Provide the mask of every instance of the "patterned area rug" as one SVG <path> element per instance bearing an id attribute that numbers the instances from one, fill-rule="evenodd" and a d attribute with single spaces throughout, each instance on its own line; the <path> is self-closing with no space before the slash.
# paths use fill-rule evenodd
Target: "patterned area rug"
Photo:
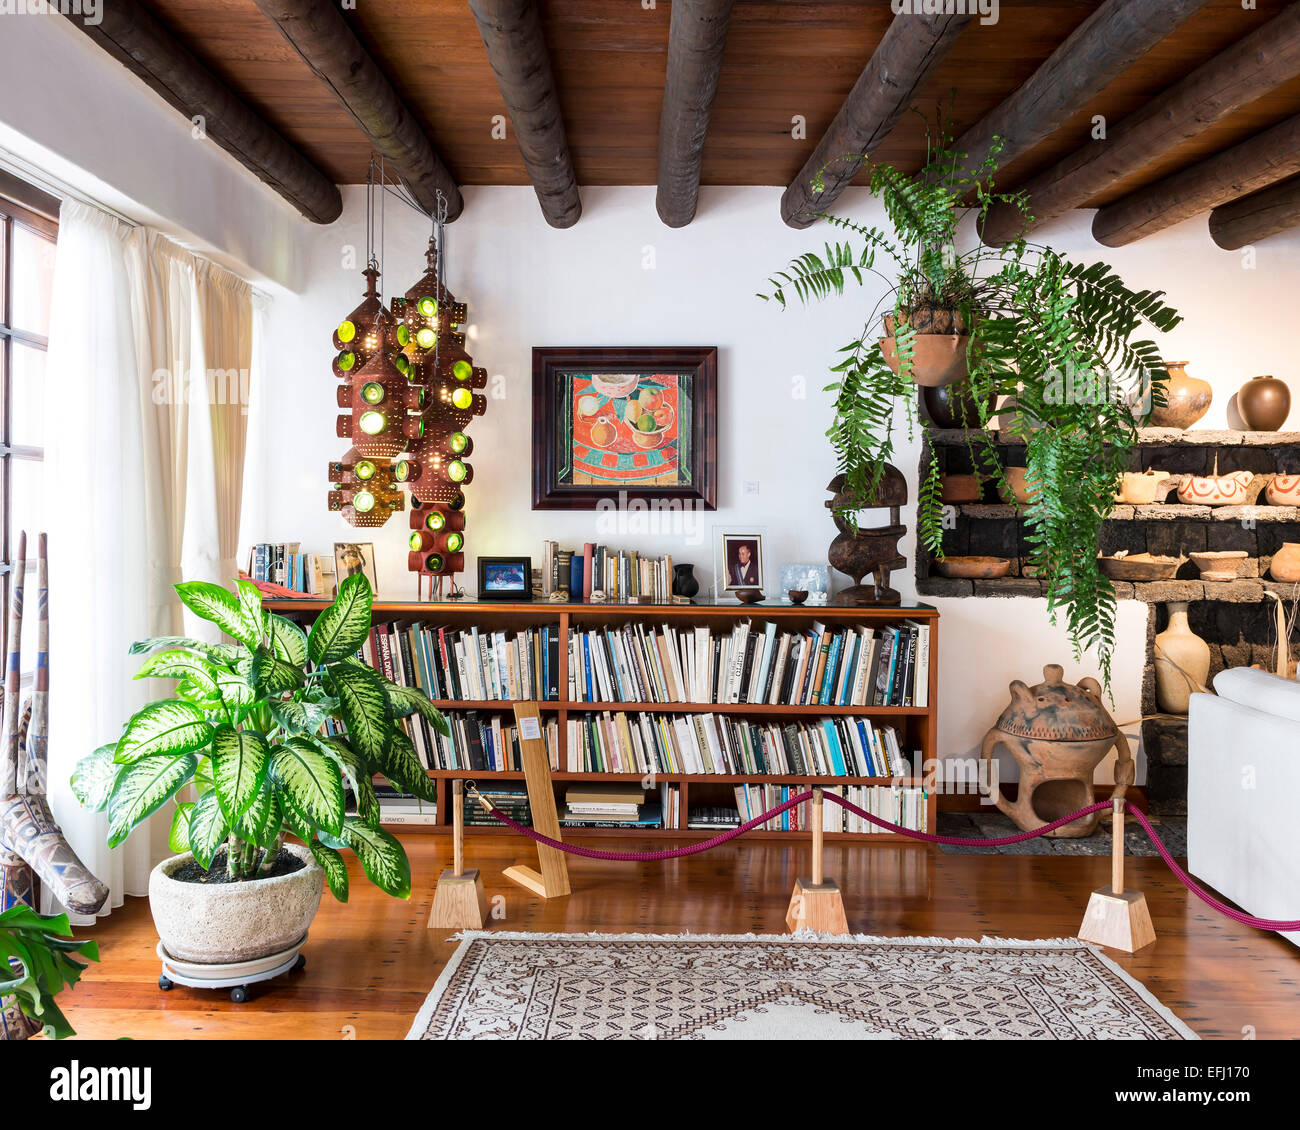
<path id="1" fill-rule="evenodd" d="M 1199 1038 L 1140 985 L 1094 948 L 1073 939 L 1038 941 L 859 937 L 579 935 L 467 932 L 415 1020 L 407 1039 L 913 1039 L 1176 1040 Z"/>
<path id="2" fill-rule="evenodd" d="M 1057 838 L 1042 836 L 1019 843 L 997 847 L 942 845 L 941 851 L 951 854 L 1068 855 L 1110 856 L 1112 848 L 1111 821 L 1108 813 L 1103 813 L 1102 820 L 1092 835 L 1078 838 Z M 940 812 L 937 828 L 939 834 L 958 837 L 1000 838 L 1018 833 L 1022 830 L 1009 818 L 996 809 L 988 812 Z M 1186 816 L 1156 815 L 1150 818 L 1157 833 L 1175 857 L 1185 858 L 1187 854 Z M 1139 824 L 1130 819 L 1125 826 L 1125 855 L 1132 857 L 1157 857 L 1158 852 Z"/>

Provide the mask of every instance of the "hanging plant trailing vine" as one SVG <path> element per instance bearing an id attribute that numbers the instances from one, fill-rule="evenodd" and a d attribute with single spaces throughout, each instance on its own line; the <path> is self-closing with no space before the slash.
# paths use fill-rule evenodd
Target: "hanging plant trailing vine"
<path id="1" fill-rule="evenodd" d="M 915 376 L 917 335 L 939 321 L 965 336 L 970 395 L 980 415 L 966 435 L 973 468 L 1005 488 L 1005 476 L 989 426 L 998 396 L 1014 405 L 1013 438 L 1026 445 L 1026 480 L 1035 492 L 1024 509 L 1031 567 L 1044 581 L 1051 622 L 1063 610 L 1076 661 L 1093 650 L 1108 687 L 1114 638 L 1116 592 L 1096 566 L 1100 529 L 1114 502 L 1116 481 L 1137 438 L 1133 404 L 1161 405 L 1167 374 L 1154 341 L 1133 338 L 1142 326 L 1168 332 L 1182 320 L 1157 291 L 1131 291 L 1103 262 L 1085 266 L 1021 237 L 1000 248 L 987 248 L 973 237 L 974 248 L 958 252 L 960 224 L 973 216 L 978 231 L 993 203 L 1008 203 L 1030 218 L 1024 196 L 996 193 L 993 181 L 1001 140 L 979 167 L 970 172 L 941 125 L 928 132 L 926 165 L 913 176 L 860 157 L 847 158 L 871 167 L 870 193 L 881 201 L 895 234 L 826 212 L 816 215 L 860 240 L 826 243 L 822 256 L 808 251 L 770 279 L 770 298 L 784 309 L 792 296 L 804 303 L 843 294 L 849 281 L 862 285 L 873 274 L 889 289 L 871 312 L 860 335 L 840 349 L 843 358 L 834 366 L 835 415 L 827 433 L 853 496 L 870 499 L 895 451 L 894 437 L 900 403 L 910 441 L 918 431 Z M 942 558 L 943 512 L 937 463 L 922 428 L 924 470 L 918 492 L 918 538 L 928 552 Z M 878 325 L 884 304 L 884 335 L 891 333 L 896 369 L 889 364 Z"/>

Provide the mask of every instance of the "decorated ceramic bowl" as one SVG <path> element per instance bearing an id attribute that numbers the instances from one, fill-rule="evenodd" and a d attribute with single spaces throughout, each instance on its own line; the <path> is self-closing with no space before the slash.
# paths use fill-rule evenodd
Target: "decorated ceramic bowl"
<path id="1" fill-rule="evenodd" d="M 1295 506 L 1300 506 L 1300 475 L 1290 475 L 1278 474 L 1273 477 L 1266 487 L 1265 493 L 1268 502 L 1274 505 Z"/>
<path id="2" fill-rule="evenodd" d="M 1185 476 L 1177 491 L 1178 499 L 1184 503 L 1215 506 L 1244 504 L 1248 497 L 1248 489 L 1254 477 L 1252 472 L 1242 470 L 1225 475 L 1207 477 Z"/>

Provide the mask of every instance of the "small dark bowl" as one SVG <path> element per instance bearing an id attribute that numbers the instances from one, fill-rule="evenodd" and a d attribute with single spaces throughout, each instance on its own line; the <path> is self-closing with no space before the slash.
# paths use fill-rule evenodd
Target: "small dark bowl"
<path id="1" fill-rule="evenodd" d="M 787 595 L 790 602 L 796 605 L 802 605 L 806 600 L 809 594 L 807 590 L 788 590 Z"/>
<path id="2" fill-rule="evenodd" d="M 754 604 L 762 601 L 765 597 L 761 589 L 754 588 L 737 589 L 735 593 L 738 600 L 747 604 Z"/>

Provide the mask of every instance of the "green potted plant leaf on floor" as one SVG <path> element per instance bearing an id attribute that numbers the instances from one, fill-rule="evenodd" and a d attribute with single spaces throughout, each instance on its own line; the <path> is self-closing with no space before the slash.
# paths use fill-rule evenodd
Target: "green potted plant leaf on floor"
<path id="1" fill-rule="evenodd" d="M 20 1040 L 43 1031 L 57 1040 L 76 1034 L 55 1001 L 56 995 L 77 983 L 86 966 L 77 956 L 99 961 L 97 941 L 73 939 L 67 915 L 44 915 L 23 904 L 17 904 L 0 913 L 0 1040 Z"/>
<path id="2" fill-rule="evenodd" d="M 916 387 L 965 384 L 968 426 L 966 442 L 974 469 L 1011 494 L 989 425 L 1000 397 L 1012 407 L 1011 435 L 1026 447 L 1024 516 L 1032 570 L 1045 581 L 1049 613 L 1063 610 L 1076 658 L 1093 649 L 1108 685 L 1116 593 L 1096 565 L 1101 525 L 1113 506 L 1117 481 L 1137 437 L 1133 402 L 1160 404 L 1167 373 L 1154 342 L 1134 337 L 1142 326 L 1167 332 L 1182 320 L 1157 291 L 1133 291 L 1105 264 L 1080 265 L 1048 247 L 1030 244 L 1022 237 L 994 249 L 979 243 L 961 251 L 960 225 L 971 216 L 978 232 L 992 204 L 1007 203 L 1029 214 L 1023 197 L 996 193 L 993 181 L 1001 141 L 983 163 L 970 171 L 942 127 L 929 137 L 926 165 L 911 176 L 888 164 L 870 164 L 870 191 L 883 204 L 892 232 L 828 213 L 817 215 L 861 240 L 825 244 L 824 254 L 805 253 L 771 278 L 769 298 L 784 308 L 792 296 L 805 303 L 843 293 L 850 280 L 862 285 L 872 274 L 887 287 L 860 334 L 840 350 L 830 437 L 850 498 L 871 498 L 891 457 L 900 408 L 910 437 L 917 432 Z M 942 558 L 944 511 L 938 465 L 922 428 L 925 447 L 917 517 L 919 542 L 931 554 Z"/>
<path id="3" fill-rule="evenodd" d="M 71 782 L 82 805 L 108 814 L 110 846 L 116 846 L 164 805 L 175 799 L 169 842 L 177 855 L 160 863 L 150 875 L 150 906 L 165 952 L 174 959 L 201 964 L 247 963 L 291 950 L 304 936 L 319 906 L 322 877 L 340 902 L 348 898 L 348 871 L 341 850 L 352 849 L 369 879 L 389 895 L 410 896 L 410 864 L 400 843 L 382 827 L 372 778 L 379 773 L 397 787 L 432 802 L 436 793 L 400 720 L 417 712 L 444 735 L 447 722 L 419 690 L 391 682 L 355 657 L 371 628 L 372 592 L 361 574 L 344 579 L 332 604 L 321 612 L 307 634 L 293 621 L 263 609 L 258 588 L 240 579 L 234 593 L 203 581 L 175 586 L 182 603 L 236 642 L 215 644 L 179 637 L 153 638 L 132 646 L 132 654 L 149 653 L 137 677 L 178 679 L 175 698 L 148 704 L 128 721 L 119 739 L 96 750 L 79 764 Z M 355 799 L 355 812 L 345 811 L 345 785 Z"/>

